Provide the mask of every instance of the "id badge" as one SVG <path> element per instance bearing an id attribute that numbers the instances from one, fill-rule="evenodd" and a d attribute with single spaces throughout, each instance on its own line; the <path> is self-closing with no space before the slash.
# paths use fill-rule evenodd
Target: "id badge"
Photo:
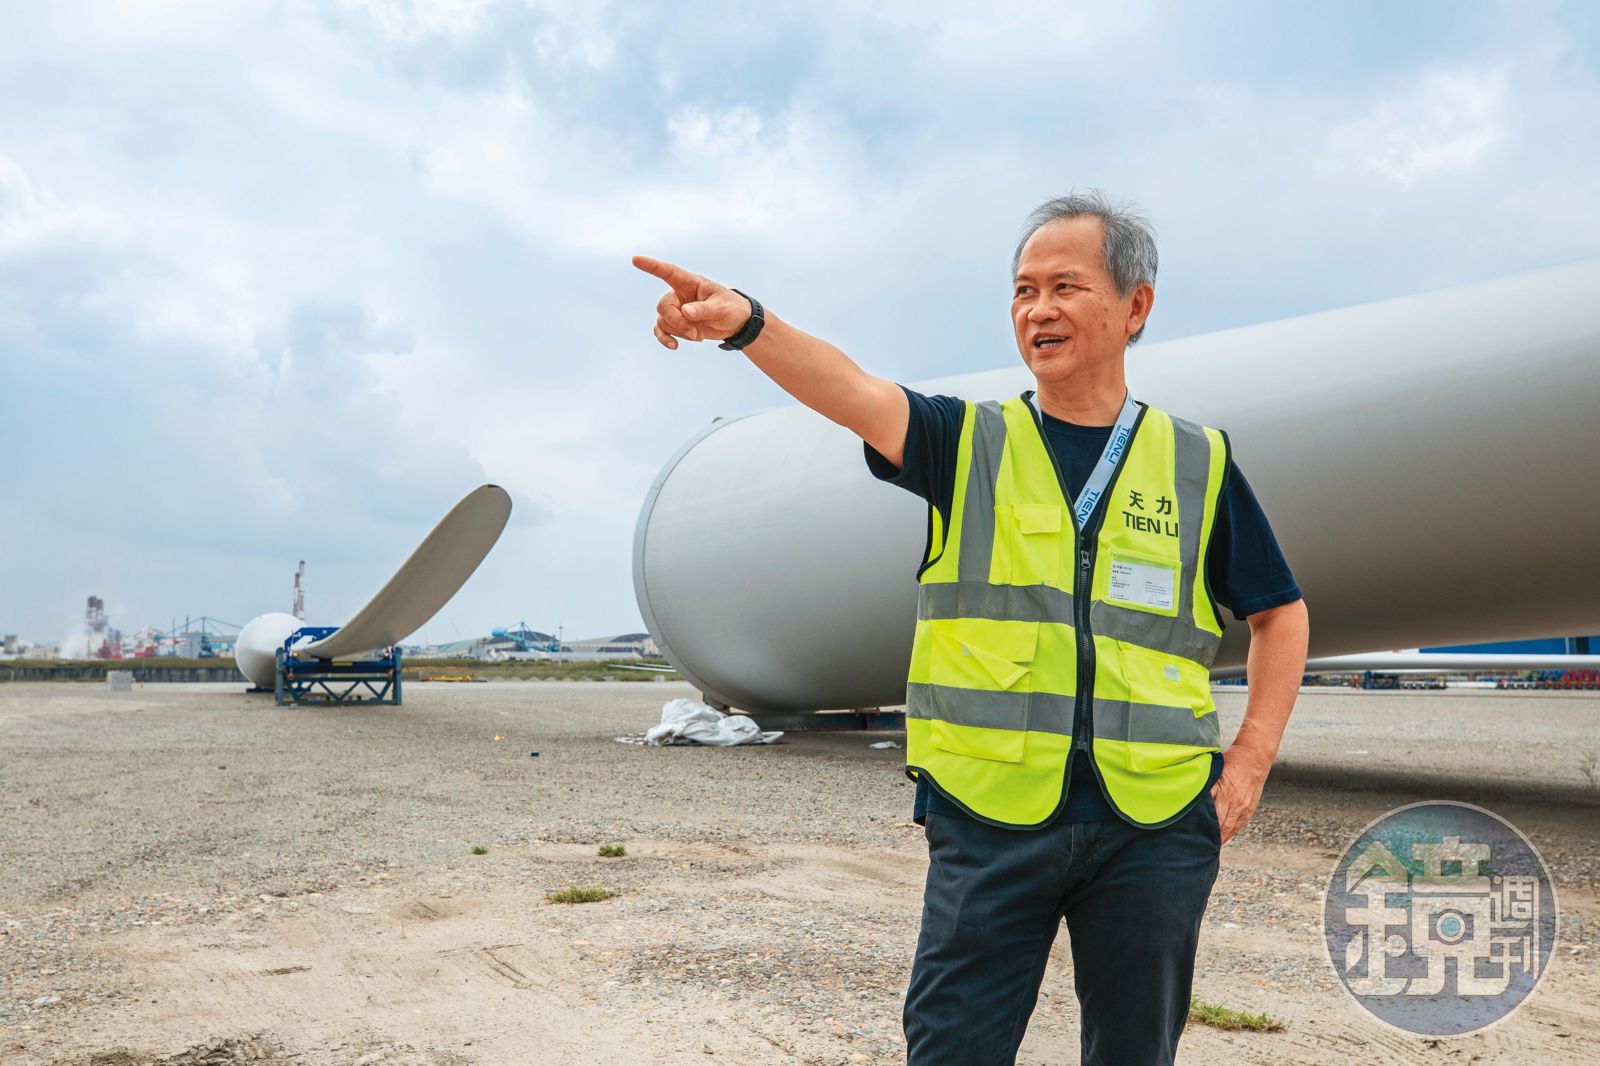
<path id="1" fill-rule="evenodd" d="M 1178 567 L 1174 564 L 1113 553 L 1110 561 L 1108 586 L 1106 596 L 1107 601 L 1163 614 L 1176 615 Z"/>

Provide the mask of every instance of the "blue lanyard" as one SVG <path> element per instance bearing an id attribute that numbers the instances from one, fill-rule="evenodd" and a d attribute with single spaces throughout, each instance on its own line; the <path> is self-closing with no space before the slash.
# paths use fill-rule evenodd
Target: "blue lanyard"
<path id="1" fill-rule="evenodd" d="M 1078 528 L 1085 529 L 1097 503 L 1108 487 L 1112 475 L 1130 439 L 1140 409 L 1129 391 L 1101 455 L 1073 505 Z M 1029 391 L 1028 401 L 1040 415 L 1040 429 L 1048 449 L 1049 442 L 1043 431 L 1042 416 L 1035 393 Z"/>

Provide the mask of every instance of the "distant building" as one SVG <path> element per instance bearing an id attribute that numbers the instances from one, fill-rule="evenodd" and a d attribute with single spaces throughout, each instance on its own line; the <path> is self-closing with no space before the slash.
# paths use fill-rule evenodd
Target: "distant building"
<path id="1" fill-rule="evenodd" d="M 35 644 L 22 639 L 16 634 L 0 634 L 0 659 L 8 660 L 21 659 L 54 659 L 59 657 L 60 649 L 58 645 L 48 644 Z"/>
<path id="2" fill-rule="evenodd" d="M 464 640 L 459 640 L 429 647 L 419 652 L 419 656 L 436 657 L 464 657 L 477 655 L 477 651 L 484 643 L 484 638 L 473 638 Z"/>
<path id="3" fill-rule="evenodd" d="M 566 651 L 586 653 L 593 657 L 627 657 L 654 658 L 660 656 L 660 649 L 650 634 L 641 632 L 582 640 L 565 641 L 563 646 Z"/>
<path id="4" fill-rule="evenodd" d="M 489 636 L 407 649 L 407 654 L 420 658 L 450 658 L 461 657 L 492 661 L 587 661 L 617 659 L 660 658 L 660 649 L 649 633 L 634 633 L 565 642 L 553 635 L 520 626 L 509 630 L 497 630 Z"/>

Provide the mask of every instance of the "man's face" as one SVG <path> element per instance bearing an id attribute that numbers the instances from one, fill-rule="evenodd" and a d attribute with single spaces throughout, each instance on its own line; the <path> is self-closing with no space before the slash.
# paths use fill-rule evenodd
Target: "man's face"
<path id="1" fill-rule="evenodd" d="M 1016 340 L 1024 360 L 1040 382 L 1059 380 L 1082 368 L 1118 358 L 1150 312 L 1154 289 L 1142 284 L 1126 297 L 1120 297 L 1105 267 L 1103 223 L 1092 216 L 1051 221 L 1033 234 L 1024 246 L 1013 283 L 1012 315 Z"/>

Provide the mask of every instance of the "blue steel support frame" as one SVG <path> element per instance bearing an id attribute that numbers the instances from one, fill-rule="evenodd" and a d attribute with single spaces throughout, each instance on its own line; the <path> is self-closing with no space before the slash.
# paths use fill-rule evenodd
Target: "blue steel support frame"
<path id="1" fill-rule="evenodd" d="M 288 637 L 276 653 L 277 661 L 275 693 L 276 703 L 281 706 L 288 703 L 322 705 L 376 704 L 399 706 L 402 701 L 401 651 L 398 646 L 387 648 L 376 658 L 355 660 L 297 659 L 289 651 L 298 641 L 321 639 L 335 632 L 338 627 L 303 627 Z"/>

